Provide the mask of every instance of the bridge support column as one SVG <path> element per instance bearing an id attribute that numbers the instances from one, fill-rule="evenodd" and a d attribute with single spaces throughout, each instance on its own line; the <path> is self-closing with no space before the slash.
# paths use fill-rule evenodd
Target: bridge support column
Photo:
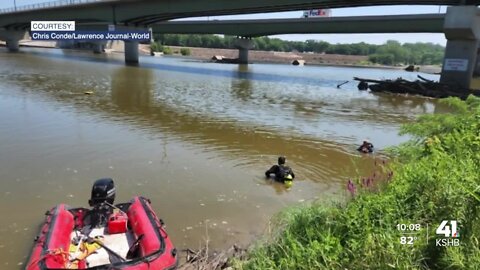
<path id="1" fill-rule="evenodd" d="M 125 41 L 124 43 L 125 63 L 128 64 L 135 64 L 139 63 L 139 42 L 137 41 Z"/>
<path id="2" fill-rule="evenodd" d="M 7 49 L 11 52 L 15 52 L 19 51 L 19 41 L 26 36 L 24 31 L 12 31 L 8 30 L 4 32 L 5 36 L 6 45 Z"/>
<path id="3" fill-rule="evenodd" d="M 238 37 L 235 41 L 236 44 L 235 45 L 238 50 L 239 48 L 239 53 L 238 62 L 241 64 L 248 64 L 248 51 L 254 47 L 254 43 L 253 42 L 250 38 L 246 38 Z"/>
<path id="4" fill-rule="evenodd" d="M 61 49 L 70 49 L 74 48 L 75 44 L 75 41 L 73 40 L 58 40 L 56 43 L 56 47 L 60 48 Z"/>
<path id="5" fill-rule="evenodd" d="M 93 51 L 95 54 L 99 54 L 103 53 L 105 42 L 94 42 L 93 45 Z"/>
<path id="6" fill-rule="evenodd" d="M 10 52 L 18 52 L 19 50 L 19 39 L 7 39 L 6 42 L 6 46 Z"/>
<path id="7" fill-rule="evenodd" d="M 475 77 L 479 77 L 480 75 L 480 47 L 477 50 L 476 62 L 475 67 L 473 72 L 473 76 Z M 480 44 L 478 45 L 480 46 Z"/>
<path id="8" fill-rule="evenodd" d="M 477 64 L 477 51 L 479 46 L 480 32 L 480 19 L 477 15 L 479 11 L 476 6 L 457 6 L 453 7 L 449 7 L 445 19 L 444 28 L 444 32 L 447 39 L 447 43 L 440 81 L 441 83 L 456 84 L 460 87 L 466 88 L 470 88 L 472 77 Z"/>

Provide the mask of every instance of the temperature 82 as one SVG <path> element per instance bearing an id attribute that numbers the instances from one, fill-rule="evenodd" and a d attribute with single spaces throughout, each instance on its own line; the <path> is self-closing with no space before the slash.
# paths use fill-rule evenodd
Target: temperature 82
<path id="1" fill-rule="evenodd" d="M 415 240 L 417 240 L 417 237 L 406 236 L 402 236 L 401 238 L 400 236 L 400 243 L 404 245 L 406 244 L 409 245 L 413 245 Z"/>

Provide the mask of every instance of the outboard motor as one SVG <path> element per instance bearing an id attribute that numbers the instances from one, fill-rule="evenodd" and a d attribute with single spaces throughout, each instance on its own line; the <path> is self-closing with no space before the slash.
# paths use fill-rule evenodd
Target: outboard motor
<path id="1" fill-rule="evenodd" d="M 109 204 L 113 205 L 116 193 L 114 183 L 112 179 L 110 178 L 104 178 L 102 179 L 96 180 L 92 187 L 91 198 L 89 201 L 89 206 L 94 207 L 105 202 L 109 203 Z"/>
<path id="2" fill-rule="evenodd" d="M 90 219 L 89 224 L 93 227 L 102 227 L 106 225 L 108 218 L 112 211 L 112 206 L 114 202 L 116 192 L 113 180 L 110 178 L 103 178 L 95 181 L 92 188 L 91 197 L 89 201 L 89 205 L 94 208 L 89 213 Z"/>

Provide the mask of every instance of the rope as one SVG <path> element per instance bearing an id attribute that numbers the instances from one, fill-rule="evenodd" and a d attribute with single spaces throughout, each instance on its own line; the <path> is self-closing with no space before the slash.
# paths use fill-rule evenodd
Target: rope
<path id="1" fill-rule="evenodd" d="M 60 255 L 64 265 L 65 265 L 65 267 L 69 260 L 68 261 L 69 256 L 69 252 L 64 251 L 62 248 L 56 248 L 58 249 L 48 250 L 47 249 L 47 253 L 43 256 L 36 260 L 32 261 L 28 267 L 29 268 L 34 265 L 37 264 L 42 261 L 45 260 L 50 257 L 57 257 Z"/>

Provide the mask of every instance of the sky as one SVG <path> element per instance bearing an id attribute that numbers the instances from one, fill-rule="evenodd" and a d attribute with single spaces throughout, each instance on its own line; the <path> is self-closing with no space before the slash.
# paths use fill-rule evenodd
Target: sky
<path id="1" fill-rule="evenodd" d="M 396 40 L 402 43 L 419 42 L 430 42 L 443 45 L 447 44 L 443 34 L 429 33 L 414 33 L 412 34 L 307 34 L 284 35 L 270 36 L 288 40 L 302 41 L 310 39 L 326 41 L 333 44 L 340 43 L 351 43 L 364 42 L 374 44 L 382 44 L 389 40 Z M 437 13 L 446 13 L 446 6 L 422 6 L 406 5 L 404 6 L 382 6 L 368 7 L 350 8 L 332 9 L 332 16 L 351 16 L 374 15 L 389 15 L 412 14 Z M 216 16 L 200 18 L 189 18 L 197 20 L 253 19 L 264 18 L 264 19 L 273 18 L 300 18 L 304 12 L 301 11 L 260 14 L 241 15 L 231 16 Z M 18 6 L 46 2 L 50 2 L 47 0 L 15 0 Z M 14 6 L 14 0 L 0 0 L 0 8 L 8 8 Z"/>

